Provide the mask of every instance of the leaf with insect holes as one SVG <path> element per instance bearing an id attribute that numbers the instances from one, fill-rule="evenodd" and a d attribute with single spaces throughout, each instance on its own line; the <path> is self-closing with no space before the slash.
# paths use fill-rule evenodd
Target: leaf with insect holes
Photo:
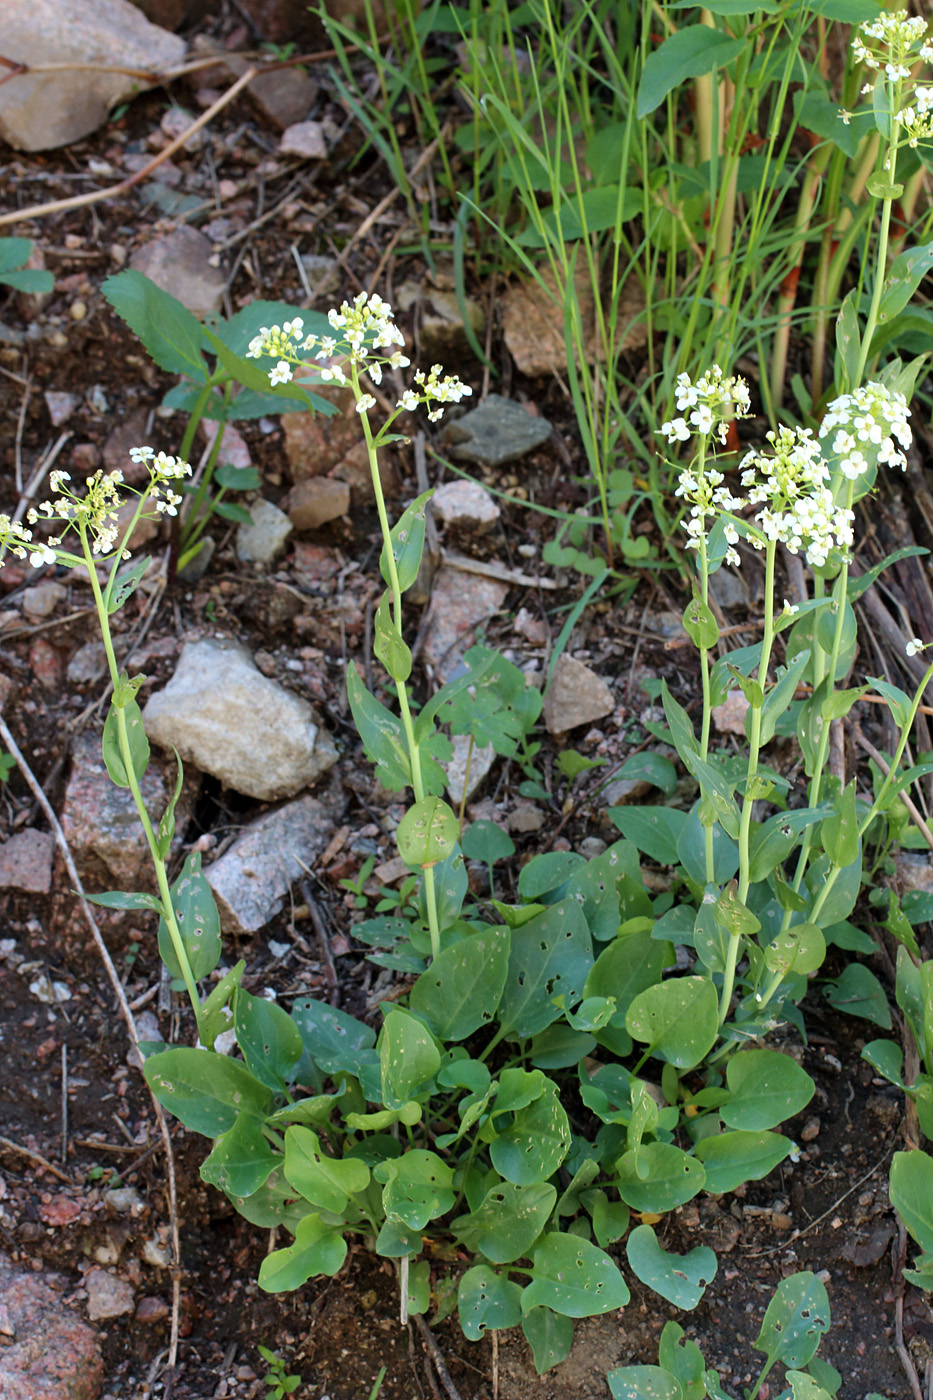
<path id="1" fill-rule="evenodd" d="M 684 1255 L 670 1254 L 662 1248 L 651 1224 L 641 1224 L 631 1232 L 626 1242 L 626 1252 L 629 1264 L 640 1281 L 678 1308 L 688 1310 L 695 1308 L 716 1274 L 717 1264 L 715 1253 L 708 1246 L 697 1246 Z"/>
<path id="2" fill-rule="evenodd" d="M 209 885 L 201 869 L 201 852 L 193 851 L 187 857 L 180 873 L 171 888 L 172 902 L 177 926 L 186 958 L 195 982 L 209 975 L 218 964 L 222 950 L 219 913 Z M 173 977 L 180 978 L 184 975 L 165 919 L 161 917 L 158 932 L 159 954 Z"/>
<path id="3" fill-rule="evenodd" d="M 439 797 L 431 796 L 413 804 L 399 823 L 396 834 L 397 845 L 402 858 L 409 866 L 427 868 L 447 859 L 451 855 L 459 837 L 459 822 L 451 807 Z"/>
<path id="4" fill-rule="evenodd" d="M 829 1302 L 824 1283 L 811 1272 L 802 1271 L 783 1279 L 769 1305 L 754 1347 L 766 1355 L 768 1369 L 778 1360 L 787 1367 L 798 1368 L 806 1365 L 814 1355 L 830 1322 Z"/>

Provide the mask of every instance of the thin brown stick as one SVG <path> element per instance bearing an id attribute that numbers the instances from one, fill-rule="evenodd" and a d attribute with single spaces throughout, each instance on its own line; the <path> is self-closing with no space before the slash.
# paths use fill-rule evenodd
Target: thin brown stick
<path id="1" fill-rule="evenodd" d="M 170 157 L 188 141 L 190 137 L 207 125 L 257 75 L 258 69 L 251 66 L 233 83 L 231 87 L 180 135 L 172 141 L 143 168 L 115 185 L 106 189 L 30 207 L 10 213 L 0 215 L 0 227 L 26 221 L 49 214 L 91 205 L 126 193 L 150 175 L 154 169 Z"/>
<path id="2" fill-rule="evenodd" d="M 307 881 L 299 880 L 299 888 L 308 910 L 315 933 L 328 987 L 330 1004 L 338 1007 L 341 999 L 338 977 L 326 928 L 320 909 L 312 895 Z"/>
<path id="3" fill-rule="evenodd" d="M 7 750 L 16 761 L 18 771 L 30 788 L 53 833 L 95 944 L 113 988 L 134 1048 L 139 1045 L 139 1037 L 134 1017 L 110 954 L 86 896 L 68 844 L 53 808 L 16 742 L 2 714 L 0 714 L 0 735 Z M 170 1389 L 177 1360 L 180 1314 L 180 1247 L 174 1155 L 168 1125 L 161 1105 L 153 1095 L 152 1100 L 165 1151 L 173 1252 L 173 1297 L 166 1391 Z"/>
<path id="4" fill-rule="evenodd" d="M 814 1229 L 824 1220 L 835 1213 L 838 1207 L 877 1172 L 894 1150 L 893 1143 L 874 1166 L 867 1171 L 858 1181 L 832 1203 L 830 1207 L 801 1230 L 794 1230 L 787 1240 L 781 1244 L 765 1250 L 746 1251 L 747 1257 L 752 1258 L 765 1257 L 785 1249 L 788 1243 L 795 1242 Z"/>
<path id="5" fill-rule="evenodd" d="M 63 1164 L 67 1164 L 68 1146 L 68 1073 L 67 1046 L 63 1043 L 61 1047 L 61 1159 Z"/>
<path id="6" fill-rule="evenodd" d="M 903 1268 L 906 1258 L 906 1229 L 903 1222 L 899 1221 L 898 1240 L 892 1248 L 893 1262 L 892 1272 L 895 1295 L 895 1348 L 909 1383 L 914 1400 L 924 1400 L 919 1378 L 911 1355 L 904 1341 L 903 1326 L 904 1289 Z"/>
<path id="7" fill-rule="evenodd" d="M 459 1393 L 450 1376 L 445 1363 L 444 1358 L 431 1331 L 421 1314 L 417 1314 L 413 1319 L 421 1335 L 423 1343 L 433 1363 L 440 1381 L 450 1400 L 461 1400 Z"/>
<path id="8" fill-rule="evenodd" d="M 75 1184 L 72 1179 L 40 1154 L 32 1149 L 27 1148 L 4 1136 L 0 1136 L 0 1149 L 22 1156 L 32 1161 L 71 1187 Z"/>

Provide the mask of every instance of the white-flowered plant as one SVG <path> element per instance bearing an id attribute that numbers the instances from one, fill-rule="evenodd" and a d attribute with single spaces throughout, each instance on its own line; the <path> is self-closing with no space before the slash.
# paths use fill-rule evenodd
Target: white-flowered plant
<path id="1" fill-rule="evenodd" d="M 682 415 L 662 424 L 660 431 L 670 443 L 688 440 L 692 436 L 708 437 L 714 433 L 722 445 L 727 441 L 728 423 L 737 418 L 747 416 L 750 410 L 750 397 L 747 382 L 740 377 L 726 377 L 719 365 L 714 365 L 693 384 L 685 372 L 677 377 L 675 392 L 676 405 Z"/>
<path id="2" fill-rule="evenodd" d="M 921 18 L 909 17 L 906 11 L 897 11 L 860 24 L 852 42 L 853 54 L 857 62 L 870 71 L 878 74 L 887 91 L 886 105 L 895 129 L 896 145 L 904 135 L 908 146 L 915 148 L 920 140 L 930 139 L 933 134 L 933 89 L 916 84 L 915 65 L 933 61 L 933 46 L 927 40 L 927 22 Z M 862 89 L 862 96 L 871 96 L 874 85 L 869 82 Z M 842 120 L 849 124 L 851 113 L 841 112 Z M 890 155 L 885 159 L 884 168 L 891 171 Z"/>
<path id="3" fill-rule="evenodd" d="M 836 504 L 829 484 L 830 472 L 823 459 L 820 444 L 807 429 L 782 427 L 766 435 L 771 452 L 749 451 L 741 463 L 742 483 L 748 490 L 748 502 L 765 507 L 753 517 L 761 535 L 749 531 L 749 540 L 756 549 L 763 549 L 767 540 L 783 543 L 792 553 L 804 552 L 807 562 L 814 567 L 826 566 L 833 548 L 846 549 L 853 543 L 852 524 L 855 516 L 852 510 Z"/>
<path id="4" fill-rule="evenodd" d="M 309 354 L 317 364 L 314 377 L 327 383 L 352 386 L 356 395 L 356 411 L 365 416 L 377 403 L 376 397 L 360 388 L 360 374 L 364 373 L 375 386 L 381 384 L 385 368 L 398 369 L 411 365 L 404 351 L 405 340 L 395 323 L 391 306 L 377 295 L 359 294 L 352 303 L 344 301 L 339 310 L 331 309 L 327 314 L 334 336 L 303 335 L 304 323 L 299 316 L 279 326 L 264 327 L 250 343 L 247 358 L 277 357 L 277 364 L 268 372 L 271 385 L 291 382 L 296 368 L 308 368 Z M 396 413 L 412 410 L 427 403 L 431 422 L 441 419 L 445 404 L 456 403 L 473 391 L 456 376 L 445 376 L 440 365 L 433 365 L 429 373 L 419 370 L 413 375 L 417 389 L 406 389 L 396 404 Z M 387 355 L 379 355 L 380 350 L 392 351 Z"/>
<path id="5" fill-rule="evenodd" d="M 909 423 L 909 409 L 904 395 L 890 390 L 879 383 L 869 383 L 848 394 L 841 395 L 830 404 L 819 430 L 820 439 L 831 439 L 832 452 L 837 456 L 842 475 L 853 482 L 879 463 L 906 470 L 907 462 L 905 452 L 912 442 L 912 433 Z"/>

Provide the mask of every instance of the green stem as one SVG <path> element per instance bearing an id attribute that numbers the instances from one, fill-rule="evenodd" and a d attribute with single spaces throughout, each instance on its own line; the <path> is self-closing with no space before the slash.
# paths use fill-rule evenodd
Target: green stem
<path id="1" fill-rule="evenodd" d="M 707 762 L 711 721 L 711 699 L 709 649 L 701 646 L 699 650 L 700 656 L 703 708 L 701 724 L 700 755 L 703 762 Z M 699 555 L 701 595 L 705 610 L 709 605 L 709 566 L 706 535 L 701 531 Z M 705 861 L 707 886 L 714 883 L 714 848 L 713 825 L 704 826 Z M 699 438 L 697 472 L 699 479 L 703 476 L 706 443 L 702 433 Z"/>
<path id="2" fill-rule="evenodd" d="M 860 349 L 854 383 L 850 386 L 852 393 L 861 385 L 870 353 L 871 342 L 878 320 L 884 284 L 893 200 L 889 197 L 883 199 L 876 265 L 872 298 Z M 887 177 L 890 183 L 894 185 L 897 159 L 897 125 L 892 121 L 892 137 L 889 149 Z M 897 105 L 892 106 L 892 113 L 897 110 Z"/>

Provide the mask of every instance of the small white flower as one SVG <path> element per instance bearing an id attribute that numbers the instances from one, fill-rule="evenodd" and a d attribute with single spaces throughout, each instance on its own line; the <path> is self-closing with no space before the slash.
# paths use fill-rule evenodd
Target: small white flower
<path id="1" fill-rule="evenodd" d="M 411 389 L 407 389 L 403 393 L 396 406 L 410 412 L 416 410 L 420 401 L 417 395 Z"/>
<path id="2" fill-rule="evenodd" d="M 290 382 L 293 377 L 293 372 L 288 363 L 284 360 L 280 360 L 274 368 L 269 373 L 269 377 L 270 385 L 274 386 Z"/>
<path id="3" fill-rule="evenodd" d="M 29 554 L 29 562 L 32 568 L 39 568 L 45 565 L 54 564 L 57 559 L 55 552 L 51 549 L 45 546 L 41 546 Z"/>
<path id="4" fill-rule="evenodd" d="M 905 648 L 907 656 L 911 657 L 924 650 L 924 644 L 921 639 L 915 637 L 907 643 Z"/>
<path id="5" fill-rule="evenodd" d="M 376 400 L 371 394 L 363 394 L 356 404 L 356 411 L 361 415 L 367 412 L 371 408 L 376 406 Z"/>
<path id="6" fill-rule="evenodd" d="M 799 611 L 799 605 L 792 604 L 785 599 L 783 601 L 783 611 L 782 615 L 789 616 L 796 615 Z"/>

